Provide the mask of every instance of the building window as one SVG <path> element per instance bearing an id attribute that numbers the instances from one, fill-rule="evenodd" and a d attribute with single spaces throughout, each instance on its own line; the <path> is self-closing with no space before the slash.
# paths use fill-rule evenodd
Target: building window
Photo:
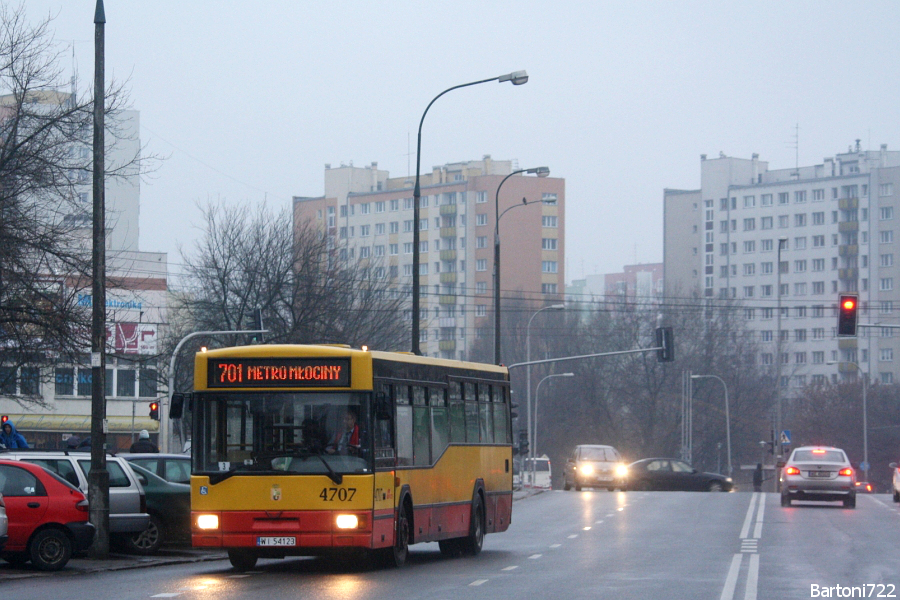
<path id="1" fill-rule="evenodd" d="M 882 348 L 880 351 L 880 362 L 893 362 L 893 348 Z"/>
<path id="2" fill-rule="evenodd" d="M 774 221 L 773 217 L 769 216 L 767 217 L 762 217 L 760 225 L 761 229 L 764 230 L 772 229 L 774 225 Z"/>
<path id="3" fill-rule="evenodd" d="M 480 248 L 479 249 L 488 247 L 487 246 L 487 240 L 486 236 L 477 236 L 476 239 L 476 248 Z"/>
<path id="4" fill-rule="evenodd" d="M 480 272 L 484 272 L 487 271 L 487 260 L 485 259 L 477 259 L 476 262 L 476 271 Z"/>
<path id="5" fill-rule="evenodd" d="M 360 236 L 363 237 L 368 237 L 370 234 L 370 225 L 361 225 L 360 228 Z"/>
<path id="6" fill-rule="evenodd" d="M 746 298 L 752 298 L 754 295 L 754 286 L 744 286 L 743 290 L 745 299 Z"/>
<path id="7" fill-rule="evenodd" d="M 486 212 L 481 214 L 476 214 L 476 226 L 482 226 L 487 225 L 487 216 Z"/>
<path id="8" fill-rule="evenodd" d="M 403 244 L 404 250 L 404 254 L 413 254 L 413 251 L 414 247 L 412 242 L 407 242 Z"/>
<path id="9" fill-rule="evenodd" d="M 476 283 L 476 293 L 479 294 L 483 294 L 487 293 L 487 282 L 481 281 L 477 282 Z"/>
<path id="10" fill-rule="evenodd" d="M 743 247 L 744 253 L 751 253 L 755 252 L 755 241 L 751 240 L 750 241 L 746 241 L 743 243 Z"/>
<path id="11" fill-rule="evenodd" d="M 383 257 L 385 253 L 385 246 L 383 245 L 378 245 L 374 246 L 374 256 L 377 257 Z"/>
<path id="12" fill-rule="evenodd" d="M 369 258 L 370 250 L 369 246 L 364 246 L 359 248 L 359 258 L 361 259 L 365 259 Z"/>
<path id="13" fill-rule="evenodd" d="M 478 317 L 482 317 L 486 316 L 486 305 L 480 304 L 476 306 L 476 312 L 475 316 Z"/>
<path id="14" fill-rule="evenodd" d="M 395 243 L 391 243 L 393 244 L 389 244 L 389 252 L 390 256 L 397 256 L 399 253 L 399 245 Z"/>
<path id="15" fill-rule="evenodd" d="M 755 196 L 743 196 L 743 204 L 744 208 L 754 208 L 756 205 L 756 201 Z"/>
<path id="16" fill-rule="evenodd" d="M 795 214 L 794 225 L 796 227 L 802 227 L 806 226 L 807 222 L 807 216 L 804 212 L 799 214 Z"/>
<path id="17" fill-rule="evenodd" d="M 375 224 L 375 235 L 384 235 L 385 233 L 385 223 L 379 223 Z"/>
<path id="18" fill-rule="evenodd" d="M 807 291 L 807 285 L 804 281 L 804 283 L 794 283 L 794 294 L 797 296 L 801 296 L 806 295 Z"/>
<path id="19" fill-rule="evenodd" d="M 413 232 L 413 228 L 414 222 L 413 220 L 404 220 L 403 225 L 403 231 L 407 233 L 412 232 Z"/>
<path id="20" fill-rule="evenodd" d="M 813 295 L 823 295 L 825 292 L 825 281 L 820 281 L 818 282 L 813 282 L 812 287 L 812 291 Z"/>
<path id="21" fill-rule="evenodd" d="M 542 283 L 542 293 L 547 294 L 557 294 L 557 284 L 551 283 Z"/>
<path id="22" fill-rule="evenodd" d="M 812 215 L 812 225 L 824 225 L 825 221 L 824 212 L 813 212 Z"/>
<path id="23" fill-rule="evenodd" d="M 771 297 L 772 295 L 773 286 L 771 285 L 762 285 L 761 288 L 761 295 L 764 297 Z"/>
<path id="24" fill-rule="evenodd" d="M 557 261 L 542 261 L 542 273 L 557 273 Z"/>
<path id="25" fill-rule="evenodd" d="M 888 196 L 893 195 L 893 183 L 885 183 L 879 185 L 879 196 Z"/>
<path id="26" fill-rule="evenodd" d="M 882 206 L 879 210 L 880 220 L 882 221 L 889 220 L 893 219 L 893 206 Z"/>
<path id="27" fill-rule="evenodd" d="M 893 291 L 893 278 L 880 278 L 879 291 Z"/>
<path id="28" fill-rule="evenodd" d="M 825 189 L 814 189 L 812 192 L 812 200 L 815 202 L 824 201 L 825 197 Z"/>
<path id="29" fill-rule="evenodd" d="M 893 382 L 893 373 L 891 372 L 882 372 L 884 373 L 880 373 L 880 375 L 881 383 L 886 384 L 892 384 Z"/>
<path id="30" fill-rule="evenodd" d="M 801 273 L 806 272 L 807 264 L 807 260 L 794 260 L 794 271 L 797 273 Z"/>
<path id="31" fill-rule="evenodd" d="M 807 194 L 805 190 L 795 191 L 794 194 L 795 203 L 805 203 L 807 200 Z"/>
<path id="32" fill-rule="evenodd" d="M 414 198 L 403 198 L 403 210 L 412 210 L 414 207 Z M 424 199 L 420 197 L 420 207 L 424 205 Z"/>
<path id="33" fill-rule="evenodd" d="M 476 199 L 476 203 L 480 204 L 481 203 L 487 203 L 487 197 L 488 195 L 486 191 L 479 191 L 481 192 L 477 192 Z"/>
<path id="34" fill-rule="evenodd" d="M 748 263 L 743 265 L 743 276 L 751 276 L 755 275 L 755 271 L 756 263 Z"/>
<path id="35" fill-rule="evenodd" d="M 755 218 L 747 218 L 743 220 L 743 231 L 751 231 L 755 230 L 756 226 L 756 222 Z"/>
<path id="36" fill-rule="evenodd" d="M 778 200 L 779 205 L 785 205 L 789 204 L 789 193 L 787 192 L 782 192 L 778 194 Z"/>
<path id="37" fill-rule="evenodd" d="M 553 251 L 557 250 L 558 242 L 558 238 L 542 238 L 542 250 L 548 250 Z"/>
<path id="38" fill-rule="evenodd" d="M 548 227 L 548 228 L 552 227 L 553 228 L 558 227 L 558 218 L 559 217 L 555 216 L 546 215 L 542 217 L 542 227 Z"/>
<path id="39" fill-rule="evenodd" d="M 789 226 L 789 215 L 781 215 L 779 216 L 778 217 L 778 227 L 781 228 L 788 228 Z"/>
<path id="40" fill-rule="evenodd" d="M 879 237 L 880 243 L 885 244 L 893 242 L 893 230 L 887 230 L 885 231 L 879 231 Z"/>
<path id="41" fill-rule="evenodd" d="M 761 200 L 761 206 L 765 207 L 766 206 L 772 206 L 773 202 L 773 195 L 771 194 L 762 194 L 760 198 Z"/>

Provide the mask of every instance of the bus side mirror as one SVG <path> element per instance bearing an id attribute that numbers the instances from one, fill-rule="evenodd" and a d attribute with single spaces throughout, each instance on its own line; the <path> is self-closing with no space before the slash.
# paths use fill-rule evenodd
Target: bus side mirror
<path id="1" fill-rule="evenodd" d="M 375 395 L 375 409 L 376 419 L 381 421 L 390 420 L 392 417 L 388 395 L 383 392 L 377 392 Z"/>
<path id="2" fill-rule="evenodd" d="M 169 412 L 169 416 L 171 419 L 182 418 L 185 407 L 186 405 L 189 410 L 191 406 L 192 394 L 188 393 L 173 393 L 172 395 Z"/>

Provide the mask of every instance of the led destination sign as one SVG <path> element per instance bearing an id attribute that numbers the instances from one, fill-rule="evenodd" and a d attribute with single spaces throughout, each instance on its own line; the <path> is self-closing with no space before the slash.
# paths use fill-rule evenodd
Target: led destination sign
<path id="1" fill-rule="evenodd" d="M 264 387 L 350 387 L 350 360 L 346 358 L 235 358 L 233 359 L 210 359 L 208 363 L 207 388 L 226 388 L 239 387 L 243 388 Z"/>

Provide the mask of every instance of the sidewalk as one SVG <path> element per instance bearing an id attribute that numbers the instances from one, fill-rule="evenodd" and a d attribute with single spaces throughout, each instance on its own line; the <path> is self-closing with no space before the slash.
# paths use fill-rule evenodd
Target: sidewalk
<path id="1" fill-rule="evenodd" d="M 227 559 L 227 552 L 202 549 L 196 549 L 186 546 L 172 546 L 161 549 L 155 556 L 141 556 L 111 552 L 108 559 L 102 560 L 96 560 L 85 557 L 72 558 L 63 570 L 55 572 L 43 572 L 33 568 L 29 562 L 18 568 L 0 559 L 0 582 L 6 580 L 52 576 L 58 574 L 70 575 L 75 574 L 85 574 L 104 571 L 114 571 L 186 563 L 223 560 Z"/>

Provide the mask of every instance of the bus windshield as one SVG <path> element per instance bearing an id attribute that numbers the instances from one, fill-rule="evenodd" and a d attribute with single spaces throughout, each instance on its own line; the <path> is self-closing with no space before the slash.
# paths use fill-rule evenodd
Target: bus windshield
<path id="1" fill-rule="evenodd" d="M 246 474 L 269 474 L 282 472 L 286 474 L 325 474 L 331 477 L 372 472 L 370 397 L 369 393 L 273 392 L 239 393 L 200 393 L 195 396 L 194 413 L 193 468 L 197 473 Z"/>

